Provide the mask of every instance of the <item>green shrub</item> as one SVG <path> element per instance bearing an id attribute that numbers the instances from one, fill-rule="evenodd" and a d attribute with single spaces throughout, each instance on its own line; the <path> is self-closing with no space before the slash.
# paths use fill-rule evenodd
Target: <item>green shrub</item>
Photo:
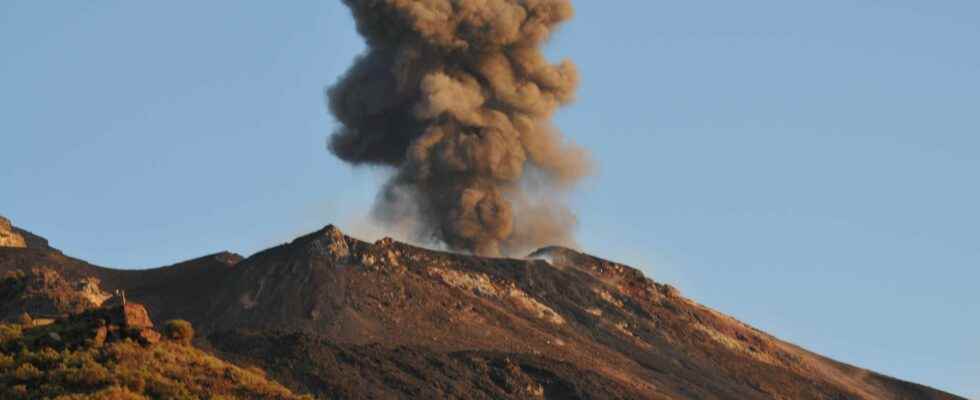
<path id="1" fill-rule="evenodd" d="M 176 319 L 165 322 L 163 331 L 165 337 L 175 342 L 187 345 L 190 345 L 194 336 L 194 330 L 192 326 L 187 320 Z"/>
<path id="2" fill-rule="evenodd" d="M 13 372 L 13 376 L 16 380 L 21 381 L 28 381 L 35 380 L 44 375 L 38 368 L 33 365 L 29 363 L 23 363 Z"/>
<path id="3" fill-rule="evenodd" d="M 0 346 L 4 346 L 9 342 L 13 342 L 21 338 L 23 334 L 23 328 L 21 325 L 9 324 L 0 324 Z"/>

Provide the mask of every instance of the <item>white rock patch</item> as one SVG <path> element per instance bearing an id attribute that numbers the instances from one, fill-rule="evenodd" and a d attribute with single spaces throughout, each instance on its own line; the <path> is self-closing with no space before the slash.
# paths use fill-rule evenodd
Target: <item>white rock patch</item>
<path id="1" fill-rule="evenodd" d="M 445 284 L 472 292 L 479 295 L 500 299 L 506 299 L 526 312 L 537 318 L 545 320 L 560 326 L 566 322 L 562 316 L 546 305 L 535 299 L 512 283 L 501 285 L 496 284 L 484 273 L 470 273 L 434 267 L 427 268 L 429 275 L 440 279 Z"/>

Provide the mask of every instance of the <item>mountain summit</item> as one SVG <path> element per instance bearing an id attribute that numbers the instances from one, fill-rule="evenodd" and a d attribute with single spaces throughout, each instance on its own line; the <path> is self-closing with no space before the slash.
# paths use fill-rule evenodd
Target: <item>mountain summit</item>
<path id="1" fill-rule="evenodd" d="M 601 399 L 955 399 L 959 397 L 831 360 L 779 339 L 684 297 L 677 288 L 653 281 L 634 268 L 561 247 L 541 248 L 524 259 L 478 257 L 424 249 L 385 238 L 372 243 L 349 237 L 332 225 L 246 258 L 225 252 L 151 270 L 121 270 L 98 267 L 47 249 L 0 247 L 0 271 L 46 270 L 69 282 L 87 279 L 98 283 L 100 291 L 124 290 L 130 299 L 146 305 L 154 322 L 177 317 L 188 320 L 199 330 L 197 345 L 233 363 L 260 367 L 292 390 L 322 398 Z M 26 307 L 33 302 L 10 302 L 10 307 Z M 27 311 L 10 309 L 4 315 Z"/>

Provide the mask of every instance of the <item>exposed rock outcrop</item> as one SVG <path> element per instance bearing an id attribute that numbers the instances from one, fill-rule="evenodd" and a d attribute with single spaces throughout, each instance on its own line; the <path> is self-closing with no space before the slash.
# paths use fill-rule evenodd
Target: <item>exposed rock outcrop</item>
<path id="1" fill-rule="evenodd" d="M 96 306 L 100 306 L 112 296 L 101 289 L 99 279 L 92 277 L 84 277 L 77 282 L 76 284 L 79 296 L 87 300 Z"/>
<path id="2" fill-rule="evenodd" d="M 98 307 L 111 296 L 101 289 L 100 279 L 93 277 L 83 277 L 73 281 L 52 268 L 42 266 L 32 268 L 26 271 L 7 271 L 0 279 L 0 320 L 10 320 L 26 312 L 32 315 L 52 318 L 64 315 L 77 313 Z"/>
<path id="3" fill-rule="evenodd" d="M 0 217 L 0 247 L 26 248 L 27 246 L 24 237 L 14 230 L 9 220 L 1 216 Z"/>
<path id="4" fill-rule="evenodd" d="M 145 345 L 151 345 L 161 341 L 162 335 L 154 329 L 154 325 L 145 306 L 135 303 L 124 304 L 96 309 L 87 314 L 89 319 L 95 320 L 94 336 L 90 335 L 95 341 L 111 341 L 129 338 Z"/>
<path id="5" fill-rule="evenodd" d="M 0 247 L 26 248 L 50 251 L 59 251 L 49 246 L 49 240 L 13 225 L 10 220 L 0 215 Z"/>
<path id="6" fill-rule="evenodd" d="M 108 311 L 111 323 L 127 328 L 153 328 L 153 324 L 146 309 L 143 305 L 134 303 L 129 303 L 111 308 Z"/>

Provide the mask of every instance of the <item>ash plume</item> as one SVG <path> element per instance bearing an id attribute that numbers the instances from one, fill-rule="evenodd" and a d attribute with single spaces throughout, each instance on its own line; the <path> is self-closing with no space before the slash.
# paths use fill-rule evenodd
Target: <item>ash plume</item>
<path id="1" fill-rule="evenodd" d="M 579 76 L 570 60 L 551 65 L 539 49 L 557 26 L 574 15 L 569 0 L 345 0 L 368 47 L 340 81 L 328 90 L 329 108 L 341 125 L 328 140 L 331 153 L 353 165 L 379 165 L 393 168 L 395 172 L 379 194 L 373 215 L 385 225 L 410 228 L 414 237 L 438 240 L 452 249 L 486 255 L 509 254 L 547 244 L 570 244 L 576 219 L 562 200 L 562 194 L 591 170 L 585 150 L 567 142 L 549 120 L 558 107 L 571 101 Z"/>

